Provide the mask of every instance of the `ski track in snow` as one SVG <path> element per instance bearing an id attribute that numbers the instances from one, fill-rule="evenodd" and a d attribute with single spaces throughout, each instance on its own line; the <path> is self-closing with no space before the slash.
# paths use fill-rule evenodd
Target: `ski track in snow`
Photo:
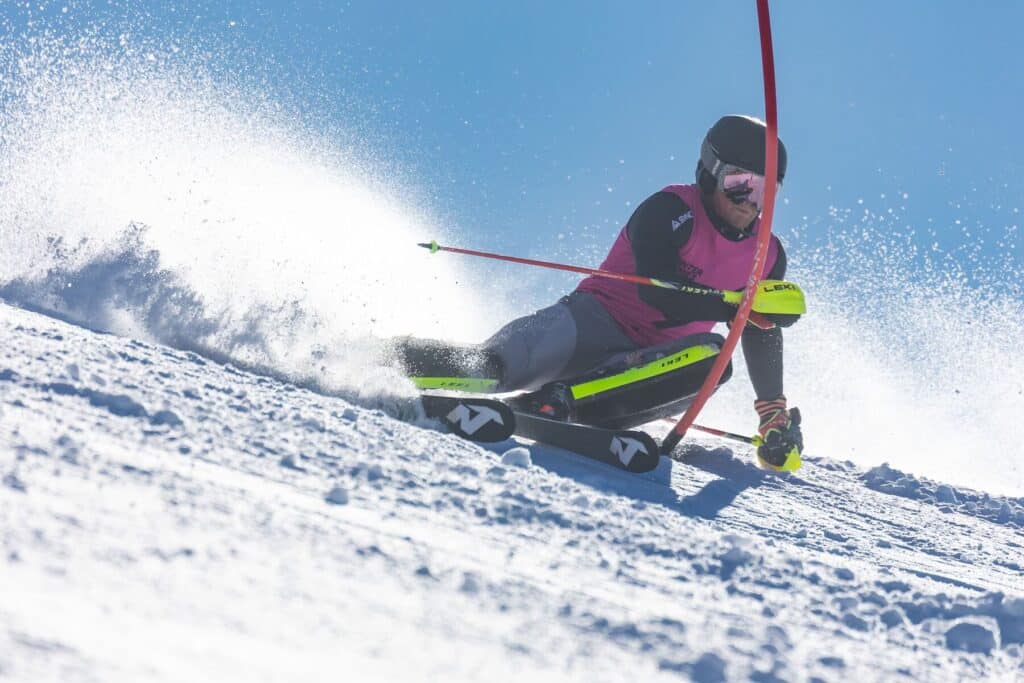
<path id="1" fill-rule="evenodd" d="M 628 475 L 547 447 L 509 441 L 485 449 L 441 432 L 429 421 L 401 422 L 382 412 L 165 347 L 97 333 L 0 303 L 0 679 L 69 681 L 152 680 L 697 680 L 1019 680 L 1024 674 L 1024 502 L 936 484 L 885 466 L 867 470 L 812 454 L 798 474 L 781 477 L 754 468 L 749 451 L 698 438 L 688 446 L 689 465 L 667 461 L 647 476 Z"/>

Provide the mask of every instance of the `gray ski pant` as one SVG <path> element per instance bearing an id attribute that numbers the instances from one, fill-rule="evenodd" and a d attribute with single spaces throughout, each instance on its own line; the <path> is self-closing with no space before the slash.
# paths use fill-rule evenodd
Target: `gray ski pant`
<path id="1" fill-rule="evenodd" d="M 574 291 L 555 304 L 510 322 L 483 343 L 482 347 L 498 356 L 505 367 L 500 391 L 535 390 L 548 383 L 593 374 L 608 374 L 642 364 L 692 345 L 711 342 L 721 346 L 722 336 L 715 334 L 702 334 L 643 349 L 630 339 L 591 293 Z"/>

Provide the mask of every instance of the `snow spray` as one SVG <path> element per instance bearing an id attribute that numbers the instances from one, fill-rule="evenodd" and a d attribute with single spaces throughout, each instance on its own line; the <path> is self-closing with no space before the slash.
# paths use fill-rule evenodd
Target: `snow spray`
<path id="1" fill-rule="evenodd" d="M 52 313 L 87 326 L 184 348 L 334 386 L 347 385 L 370 391 L 367 373 L 382 338 L 402 333 L 477 340 L 497 327 L 502 307 L 480 302 L 489 285 L 466 265 L 424 258 L 414 243 L 422 234 L 447 234 L 402 169 L 360 146 L 363 130 L 317 129 L 250 77 L 219 71 L 208 49 L 95 33 L 71 39 L 42 34 L 0 50 L 0 252 L 0 298 Z"/>

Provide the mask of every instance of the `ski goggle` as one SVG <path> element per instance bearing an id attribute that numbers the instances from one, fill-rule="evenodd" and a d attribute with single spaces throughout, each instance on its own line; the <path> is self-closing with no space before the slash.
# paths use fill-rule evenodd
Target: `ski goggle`
<path id="1" fill-rule="evenodd" d="M 760 210 L 763 205 L 766 186 L 766 180 L 764 176 L 733 166 L 725 166 L 718 174 L 718 185 L 728 199 L 735 204 L 740 204 L 748 202 L 754 205 Z"/>

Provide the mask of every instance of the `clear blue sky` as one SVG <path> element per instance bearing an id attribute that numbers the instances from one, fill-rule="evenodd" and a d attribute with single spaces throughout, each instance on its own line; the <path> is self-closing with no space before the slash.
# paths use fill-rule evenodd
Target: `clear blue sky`
<path id="1" fill-rule="evenodd" d="M 443 2 L 270 2 L 255 10 L 248 2 L 202 2 L 172 11 L 154 6 L 131 10 L 102 3 L 43 3 L 43 9 L 0 8 L 7 30 L 20 30 L 29 15 L 59 17 L 58 31 L 99 23 L 112 33 L 123 27 L 185 45 L 218 45 L 219 68 L 259 73 L 270 89 L 286 94 L 312 119 L 362 130 L 379 152 L 414 170 L 420 189 L 435 197 L 436 208 L 455 221 L 466 245 L 536 254 L 601 256 L 636 203 L 668 182 L 691 182 L 700 138 L 719 114 L 741 112 L 764 115 L 755 2 L 550 3 L 531 0 L 517 3 Z M 1021 249 L 1019 236 L 996 244 L 1024 210 L 1024 145 L 1016 118 L 1024 105 L 1024 58 L 1019 47 L 1024 4 L 907 1 L 838 3 L 791 0 L 772 3 L 782 135 L 791 158 L 775 229 L 784 235 L 806 223 L 802 236 L 812 240 L 830 229 L 829 206 L 884 214 L 893 207 L 892 229 L 914 226 L 923 242 L 937 241 L 949 248 L 983 234 L 986 251 Z"/>

